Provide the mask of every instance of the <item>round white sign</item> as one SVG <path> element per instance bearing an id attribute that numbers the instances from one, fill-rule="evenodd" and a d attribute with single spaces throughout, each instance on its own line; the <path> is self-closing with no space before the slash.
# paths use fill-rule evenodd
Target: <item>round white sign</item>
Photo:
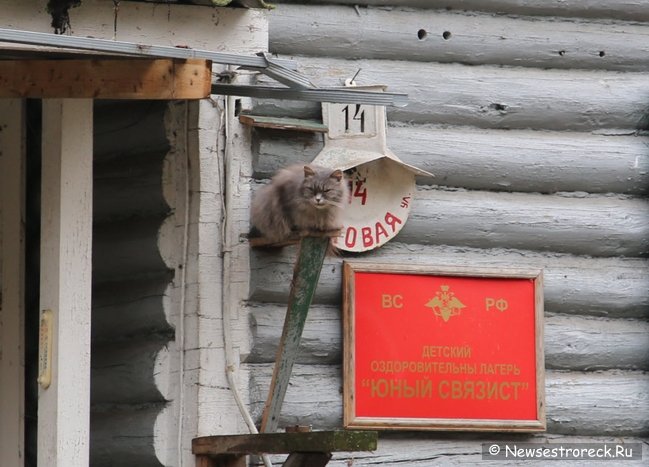
<path id="1" fill-rule="evenodd" d="M 379 247 L 397 235 L 405 224 L 412 204 L 412 197 L 416 187 L 414 174 L 396 162 L 387 158 L 381 158 L 350 169 L 345 172 L 350 184 L 350 200 L 344 211 L 342 234 L 334 239 L 334 245 L 341 250 L 353 252 L 363 252 Z"/>

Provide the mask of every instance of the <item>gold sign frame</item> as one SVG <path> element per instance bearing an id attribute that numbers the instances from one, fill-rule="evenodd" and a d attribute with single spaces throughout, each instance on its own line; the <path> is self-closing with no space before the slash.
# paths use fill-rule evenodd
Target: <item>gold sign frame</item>
<path id="1" fill-rule="evenodd" d="M 499 268 L 440 267 L 417 265 L 375 263 L 360 261 L 343 261 L 343 415 L 345 428 L 397 430 L 491 431 L 514 432 L 537 432 L 546 430 L 545 403 L 545 375 L 543 341 L 543 275 L 540 269 Z M 385 394 L 403 396 L 428 396 L 430 390 L 430 399 L 422 398 L 422 407 L 432 407 L 430 401 L 450 403 L 450 378 L 440 381 L 434 380 L 438 375 L 427 374 L 420 380 L 400 383 L 396 372 L 405 368 L 408 357 L 397 357 L 393 360 L 371 360 L 372 370 L 379 372 L 381 363 L 387 366 L 394 362 L 392 377 L 375 378 L 368 368 L 368 358 L 362 356 L 362 363 L 366 368 L 359 372 L 356 347 L 359 334 L 366 336 L 369 330 L 360 328 L 356 321 L 357 309 L 357 273 L 363 273 L 369 277 L 376 276 L 380 287 L 394 291 L 390 281 L 399 284 L 400 279 L 405 284 L 414 279 L 438 279 L 445 283 L 472 283 L 505 284 L 532 283 L 525 287 L 523 295 L 531 316 L 524 317 L 526 324 L 524 334 L 512 334 L 512 341 L 522 335 L 533 336 L 534 342 L 525 344 L 526 362 L 523 373 L 516 364 L 497 366 L 502 372 L 500 376 L 480 376 L 493 379 L 488 390 L 501 397 L 501 406 L 506 407 L 506 399 L 522 394 L 525 387 L 531 387 L 524 378 L 534 385 L 525 396 L 525 410 L 532 415 L 520 418 L 466 414 L 455 416 L 412 416 L 412 407 L 404 409 L 405 415 L 399 415 L 399 408 L 389 415 L 372 413 L 371 408 L 360 414 L 359 405 L 369 400 L 365 386 L 372 386 L 373 395 L 381 397 Z M 462 294 L 459 299 L 453 293 L 457 286 L 442 285 L 428 293 L 432 299 L 419 303 L 434 315 L 439 325 L 458 320 L 453 316 L 471 314 L 471 307 L 465 307 L 462 301 L 468 302 Z M 477 352 L 478 347 L 464 341 L 465 347 L 423 346 L 423 356 L 429 357 L 426 362 L 410 361 L 411 369 L 437 364 L 457 365 L 452 362 L 431 361 L 438 350 L 440 359 L 446 350 L 461 357 Z M 375 294 L 376 310 L 380 307 L 407 310 L 409 305 L 405 294 Z M 494 294 L 483 298 L 481 312 L 504 313 L 511 302 Z M 474 369 L 477 375 L 483 369 L 491 371 L 495 365 L 478 360 L 471 362 L 465 359 L 457 367 L 461 369 Z M 383 355 L 384 348 L 397 348 L 401 343 L 382 336 L 378 341 L 391 344 L 379 348 L 377 355 Z M 478 413 L 483 411 L 482 407 L 494 401 L 474 401 Z M 516 380 L 513 370 L 507 373 L 509 367 L 518 369 L 521 381 Z M 381 400 L 381 408 L 388 402 L 389 396 Z M 479 385 L 479 381 L 471 386 L 471 395 L 475 395 L 473 387 Z M 401 320 L 406 331 L 409 320 Z M 420 305 L 417 313 L 424 313 Z M 512 302 L 520 309 L 522 305 Z"/>

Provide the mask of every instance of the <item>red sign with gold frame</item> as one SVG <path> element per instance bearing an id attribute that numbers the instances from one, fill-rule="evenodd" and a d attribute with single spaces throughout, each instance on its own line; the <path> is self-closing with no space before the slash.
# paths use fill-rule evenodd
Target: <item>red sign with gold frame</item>
<path id="1" fill-rule="evenodd" d="M 428 430 L 545 431 L 542 274 L 540 270 L 456 268 L 439 268 L 411 265 L 378 264 L 346 261 L 343 268 L 344 388 L 344 426 L 350 428 Z"/>

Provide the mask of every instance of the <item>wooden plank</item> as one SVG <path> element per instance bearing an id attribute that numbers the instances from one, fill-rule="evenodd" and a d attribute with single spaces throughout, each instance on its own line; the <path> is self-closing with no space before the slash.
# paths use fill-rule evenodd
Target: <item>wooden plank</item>
<path id="1" fill-rule="evenodd" d="M 313 298 L 320 274 L 325 255 L 329 247 L 330 237 L 306 237 L 301 240 L 294 269 L 283 332 L 277 354 L 276 363 L 262 420 L 261 431 L 267 433 L 276 431 L 283 401 L 296 357 L 306 317 Z"/>
<path id="2" fill-rule="evenodd" d="M 645 71 L 649 63 L 643 47 L 649 39 L 649 27 L 638 24 L 610 24 L 603 28 L 601 22 L 573 21 L 516 17 L 448 11 L 368 8 L 360 10 L 358 14 L 351 14 L 348 7 L 310 5 L 282 5 L 273 12 L 270 25 L 270 52 L 289 55 L 338 57 L 348 59 L 364 58 L 398 60 L 403 57 L 416 62 L 455 62 L 475 65 L 487 64 L 549 68 L 570 68 Z M 318 27 L 314 28 L 311 21 L 313 17 L 318 17 Z"/>
<path id="3" fill-rule="evenodd" d="M 649 137 L 634 134 L 601 134 L 569 132 L 548 132 L 525 130 L 490 130 L 471 128 L 451 128 L 436 126 L 406 126 L 388 127 L 388 147 L 405 162 L 433 173 L 435 177 L 419 177 L 417 183 L 480 190 L 551 193 L 565 191 L 578 191 L 592 193 L 618 193 L 644 195 L 649 191 L 649 154 L 646 149 Z M 312 160 L 323 148 L 322 137 L 297 133 L 290 138 L 282 138 L 280 134 L 269 131 L 260 131 L 256 134 L 258 151 L 255 161 L 255 175 L 268 178 L 280 168 L 301 160 Z"/>
<path id="4" fill-rule="evenodd" d="M 311 120 L 261 116 L 244 114 L 240 114 L 239 120 L 242 124 L 254 127 L 296 131 L 314 133 L 326 133 L 328 130 L 327 126 L 320 122 Z"/>
<path id="5" fill-rule="evenodd" d="M 0 424 L 3 428 L 0 432 L 0 465 L 21 465 L 24 461 L 24 392 L 25 356 L 24 333 L 25 308 L 24 304 L 25 244 L 24 232 L 25 226 L 25 132 L 24 121 L 25 117 L 24 102 L 19 99 L 0 100 L 0 382 Z"/>
<path id="6" fill-rule="evenodd" d="M 349 60 L 330 58 L 310 57 L 301 66 L 301 72 L 322 87 L 339 85 L 362 68 L 362 76 L 371 77 L 371 82 L 385 84 L 390 89 L 408 94 L 409 104 L 404 107 L 387 107 L 388 121 L 415 124 L 432 123 L 448 125 L 464 125 L 485 128 L 588 131 L 606 129 L 618 129 L 635 130 L 647 128 L 646 105 L 648 96 L 645 73 L 525 68 L 521 67 L 471 66 L 452 64 L 410 62 L 403 60 Z M 289 103 L 258 100 L 251 112 L 256 114 L 304 118 L 317 118 L 320 107 L 299 102 Z"/>
<path id="7" fill-rule="evenodd" d="M 200 437 L 192 439 L 192 453 L 199 455 L 244 454 L 287 454 L 293 452 L 326 452 L 349 451 L 372 451 L 377 448 L 378 436 L 377 431 L 343 430 L 327 431 L 295 432 L 210 436 Z"/>
<path id="8" fill-rule="evenodd" d="M 649 298 L 646 285 L 649 281 L 649 260 L 642 258 L 596 258 L 578 257 L 570 254 L 542 253 L 521 250 L 489 249 L 435 245 L 413 245 L 391 242 L 372 253 L 372 261 L 381 260 L 392 263 L 421 264 L 445 266 L 463 266 L 467 265 L 493 267 L 532 267 L 544 270 L 545 296 L 545 310 L 552 313 L 581 314 L 622 318 L 646 318 L 649 314 Z M 289 246 L 280 253 L 269 253 L 254 249 L 251 265 L 251 300 L 278 303 L 286 303 L 294 250 Z M 322 272 L 322 279 L 314 299 L 314 303 L 325 304 L 340 304 L 341 276 L 340 259 L 328 258 Z"/>
<path id="9" fill-rule="evenodd" d="M 43 134 L 41 252 L 41 276 L 40 309 L 53 311 L 53 346 L 50 364 L 52 368 L 52 382 L 48 388 L 39 388 L 38 421 L 38 465 L 80 467 L 88 465 L 89 455 L 91 277 L 92 273 L 92 99 L 70 100 L 58 99 L 43 101 Z"/>
<path id="10" fill-rule="evenodd" d="M 645 415 L 649 409 L 649 375 L 642 372 L 617 370 L 605 372 L 545 371 L 547 432 L 555 434 L 579 434 L 585 436 L 649 436 L 649 424 Z M 280 423 L 290 425 L 306 418 L 323 429 L 333 429 L 342 424 L 343 402 L 340 390 L 342 382 L 340 365 L 295 365 L 290 387 L 287 392 Z M 253 414 L 259 420 L 263 403 L 263 395 L 270 379 L 272 365 L 251 365 L 251 403 Z"/>
<path id="11" fill-rule="evenodd" d="M 200 99 L 210 95 L 211 85 L 211 62 L 203 60 L 185 60 L 97 59 L 93 60 L 26 60 L 0 61 L 0 97 L 53 98 L 128 99 Z"/>

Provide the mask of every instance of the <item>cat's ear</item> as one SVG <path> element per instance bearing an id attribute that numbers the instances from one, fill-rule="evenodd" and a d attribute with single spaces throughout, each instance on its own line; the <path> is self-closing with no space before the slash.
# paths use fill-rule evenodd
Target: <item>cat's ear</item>
<path id="1" fill-rule="evenodd" d="M 305 165 L 304 168 L 304 172 L 305 178 L 313 177 L 315 175 L 315 171 L 310 167 L 307 165 Z"/>
<path id="2" fill-rule="evenodd" d="M 331 173 L 330 178 L 334 179 L 340 182 L 341 181 L 343 177 L 343 173 L 342 171 L 338 169 Z"/>

